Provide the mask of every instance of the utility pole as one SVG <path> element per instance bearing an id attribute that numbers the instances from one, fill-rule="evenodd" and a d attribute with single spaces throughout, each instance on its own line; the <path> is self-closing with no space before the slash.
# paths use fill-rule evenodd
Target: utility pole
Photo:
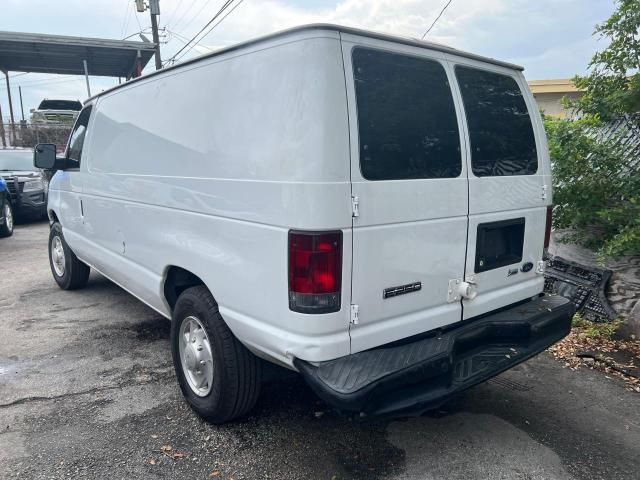
<path id="1" fill-rule="evenodd" d="M 8 96 L 10 116 L 11 125 L 11 129 L 13 136 L 13 141 L 15 144 L 16 138 L 15 124 L 14 117 L 12 99 L 10 87 L 9 77 L 9 73 L 6 69 L 4 72 L 6 80 L 6 85 Z"/>
<path id="2" fill-rule="evenodd" d="M 6 148 L 7 146 L 3 121 L 1 105 L 0 106 L 0 138 L 2 142 L 3 147 Z"/>
<path id="3" fill-rule="evenodd" d="M 159 0 L 149 0 L 148 7 L 150 12 L 151 20 L 152 35 L 155 46 L 155 62 L 156 70 L 160 70 L 162 66 L 160 51 L 160 43 L 158 30 L 157 17 L 160 15 Z M 141 13 L 145 11 L 147 6 L 144 4 L 144 0 L 135 0 L 137 12 Z"/>
<path id="4" fill-rule="evenodd" d="M 21 123 L 24 124 L 25 122 L 24 113 L 23 102 L 22 97 L 21 86 L 19 86 L 19 93 L 21 112 L 21 119 L 22 117 Z"/>
<path id="5" fill-rule="evenodd" d="M 86 85 L 88 97 L 91 97 L 91 93 L 89 79 L 88 69 L 88 65 L 86 59 L 84 59 L 83 62 L 83 66 L 84 68 Z"/>

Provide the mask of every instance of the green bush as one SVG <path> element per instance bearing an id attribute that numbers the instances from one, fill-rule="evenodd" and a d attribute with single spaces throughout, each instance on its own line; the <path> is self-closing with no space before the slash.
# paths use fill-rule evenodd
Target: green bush
<path id="1" fill-rule="evenodd" d="M 630 173 L 625 164 L 628 158 L 627 147 L 614 136 L 603 138 L 597 135 L 598 128 L 602 126 L 598 116 L 585 115 L 577 120 L 569 120 L 544 117 L 548 137 L 554 180 L 554 227 L 573 231 L 563 239 L 594 248 L 602 256 L 615 256 L 640 253 L 640 175 Z"/>
<path id="2" fill-rule="evenodd" d="M 614 0 L 616 8 L 610 18 L 596 26 L 594 34 L 606 41 L 606 48 L 594 54 L 589 66 L 589 75 L 574 78 L 575 85 L 584 90 L 583 96 L 575 102 L 566 101 L 566 106 L 579 113 L 580 118 L 576 120 L 545 119 L 554 173 L 554 201 L 556 205 L 554 223 L 555 227 L 572 229 L 574 233 L 564 239 L 595 248 L 602 257 L 640 253 L 640 174 L 636 158 L 623 138 L 625 132 L 619 133 L 620 137 L 599 135 L 603 123 L 623 119 L 637 122 L 640 103 L 640 0 Z"/>

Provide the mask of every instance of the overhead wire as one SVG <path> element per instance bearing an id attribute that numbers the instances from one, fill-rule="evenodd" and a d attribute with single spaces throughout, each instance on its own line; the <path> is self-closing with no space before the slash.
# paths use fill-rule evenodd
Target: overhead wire
<path id="1" fill-rule="evenodd" d="M 167 28 L 167 32 L 168 32 L 174 37 L 178 40 L 183 44 L 187 44 L 189 40 L 189 38 L 174 31 Z M 215 50 L 211 48 L 203 45 L 199 46 L 206 49 L 210 51 L 214 51 Z"/>
<path id="2" fill-rule="evenodd" d="M 196 42 L 189 47 L 187 51 L 180 56 L 177 60 L 183 58 L 190 50 L 196 46 L 210 34 L 212 30 L 222 23 L 236 8 L 242 4 L 244 0 L 239 0 L 233 7 L 225 13 L 225 15 L 220 18 L 218 22 L 211 26 L 207 32 Z M 233 0 L 227 3 L 229 4 L 233 3 Z"/>
<path id="3" fill-rule="evenodd" d="M 168 25 L 173 18 L 178 9 L 182 3 L 183 0 L 178 0 L 174 8 L 171 12 L 167 17 L 166 25 L 167 23 Z"/>
<path id="4" fill-rule="evenodd" d="M 137 10 L 134 14 L 134 16 L 138 25 L 140 31 L 144 30 L 143 29 L 141 25 L 140 21 L 138 17 L 138 13 Z"/>
<path id="5" fill-rule="evenodd" d="M 125 5 L 126 9 L 121 28 L 121 37 L 125 35 L 126 33 L 126 29 L 127 29 L 130 17 L 131 10 L 130 5 L 131 7 L 130 0 L 125 0 Z"/>
<path id="6" fill-rule="evenodd" d="M 181 16 L 176 21 L 173 25 L 173 28 L 176 29 L 180 23 L 197 2 L 197 0 L 192 0 L 192 1 L 189 5 L 183 12 Z M 205 0 L 205 6 L 208 2 L 208 0 Z"/>
<path id="7" fill-rule="evenodd" d="M 437 17 L 436 18 L 431 25 L 425 32 L 422 36 L 421 39 L 423 40 L 426 36 L 433 28 L 449 6 L 452 2 L 454 0 L 448 0 L 448 1 L 444 6 Z"/>
<path id="8" fill-rule="evenodd" d="M 193 41 L 207 28 L 216 20 L 219 16 L 234 0 L 226 0 L 224 4 L 220 8 L 214 16 L 199 30 L 197 34 L 192 37 L 187 44 L 177 51 L 171 58 L 167 60 L 167 63 L 172 61 L 182 52 L 187 48 L 188 48 Z M 191 46 L 188 51 L 192 48 Z"/>
<path id="9" fill-rule="evenodd" d="M 51 84 L 64 83 L 75 81 L 83 82 L 82 78 L 55 78 L 53 79 L 43 79 L 27 82 L 22 82 L 18 84 L 18 86 L 25 87 L 38 87 L 42 85 L 47 85 Z M 6 90 L 6 86 L 0 85 L 0 90 Z"/>
<path id="10" fill-rule="evenodd" d="M 206 1 L 203 5 L 198 12 L 189 19 L 186 24 L 184 24 L 181 28 L 181 30 L 186 31 L 186 30 L 193 22 L 193 21 L 197 19 L 202 12 L 210 3 L 209 1 Z"/>
<path id="11" fill-rule="evenodd" d="M 200 43 L 202 41 L 210 34 L 212 30 L 222 23 L 236 8 L 242 4 L 244 0 L 238 0 L 238 2 L 215 24 L 200 38 L 196 44 L 196 45 Z"/>

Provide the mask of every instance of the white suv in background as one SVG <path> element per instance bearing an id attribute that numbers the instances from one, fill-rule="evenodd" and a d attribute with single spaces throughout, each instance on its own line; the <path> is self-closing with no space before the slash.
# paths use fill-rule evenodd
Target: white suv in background
<path id="1" fill-rule="evenodd" d="M 71 126 L 75 121 L 82 107 L 82 103 L 78 100 L 44 99 L 37 109 L 32 109 L 31 123 L 42 125 L 67 125 Z"/>

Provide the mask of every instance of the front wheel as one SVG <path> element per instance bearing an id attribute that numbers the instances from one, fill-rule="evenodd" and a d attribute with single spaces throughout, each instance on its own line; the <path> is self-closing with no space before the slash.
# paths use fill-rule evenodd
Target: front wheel
<path id="1" fill-rule="evenodd" d="M 49 238 L 49 258 L 51 270 L 54 278 L 59 287 L 65 290 L 79 289 L 85 286 L 88 280 L 90 272 L 90 268 L 84 263 L 80 261 L 65 241 L 60 223 L 56 222 L 51 227 Z"/>
<path id="2" fill-rule="evenodd" d="M 197 286 L 186 289 L 179 297 L 174 310 L 171 331 L 171 343 L 174 366 L 180 387 L 185 398 L 192 408 L 205 419 L 216 424 L 224 423 L 247 414 L 254 406 L 259 394 L 261 383 L 261 361 L 245 348 L 234 336 L 223 320 L 213 297 L 205 286 Z"/>
<path id="3" fill-rule="evenodd" d="M 14 223 L 13 216 L 13 211 L 9 201 L 5 201 L 2 214 L 4 218 L 4 223 L 0 227 L 0 237 L 7 237 L 13 234 Z"/>

